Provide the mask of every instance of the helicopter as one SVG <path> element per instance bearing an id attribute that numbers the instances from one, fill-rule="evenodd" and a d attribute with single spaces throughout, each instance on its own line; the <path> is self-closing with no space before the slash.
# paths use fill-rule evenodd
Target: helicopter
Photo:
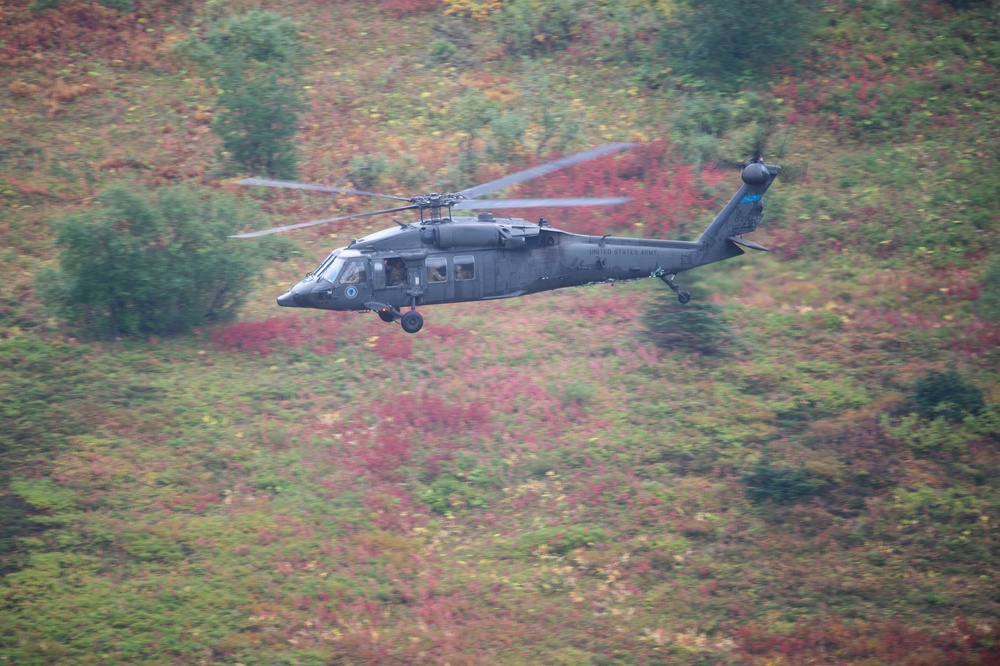
<path id="1" fill-rule="evenodd" d="M 417 333 L 425 323 L 417 306 L 510 298 L 566 287 L 659 278 L 675 292 L 680 303 L 687 303 L 692 296 L 674 281 L 677 274 L 692 268 L 740 256 L 746 249 L 770 251 L 743 236 L 757 229 L 763 215 L 762 197 L 782 169 L 757 156 L 742 164 L 742 185 L 696 241 L 633 238 L 608 235 L 581 235 L 553 228 L 543 217 L 534 223 L 518 218 L 495 218 L 493 210 L 556 207 L 617 205 L 632 200 L 626 197 L 518 199 L 477 199 L 486 194 L 594 158 L 630 148 L 636 144 L 620 142 L 607 144 L 453 193 L 432 193 L 410 197 L 393 196 L 348 188 L 261 178 L 246 178 L 238 184 L 377 197 L 405 202 L 397 207 L 237 234 L 232 238 L 251 238 L 343 220 L 414 210 L 419 211 L 420 220 L 406 223 L 393 219 L 397 226 L 373 233 L 334 250 L 295 286 L 276 299 L 279 306 L 342 311 L 374 311 L 385 323 L 399 322 L 405 333 Z M 480 210 L 475 217 L 452 216 L 455 211 Z"/>

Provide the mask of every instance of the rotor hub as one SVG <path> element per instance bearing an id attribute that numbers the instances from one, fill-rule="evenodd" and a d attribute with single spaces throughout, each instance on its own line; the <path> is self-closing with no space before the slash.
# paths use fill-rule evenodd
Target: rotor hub
<path id="1" fill-rule="evenodd" d="M 452 193 L 439 193 L 434 192 L 424 195 L 420 195 L 410 198 L 408 201 L 420 209 L 450 207 L 461 201 L 467 198 L 464 196 Z"/>
<path id="2" fill-rule="evenodd" d="M 742 180 L 747 184 L 753 186 L 757 186 L 765 184 L 771 177 L 771 173 L 763 162 L 753 162 L 745 167 L 742 172 Z"/>

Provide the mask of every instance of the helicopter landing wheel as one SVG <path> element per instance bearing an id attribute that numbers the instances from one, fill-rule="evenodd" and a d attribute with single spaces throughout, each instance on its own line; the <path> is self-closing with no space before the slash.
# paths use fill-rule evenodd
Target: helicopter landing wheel
<path id="1" fill-rule="evenodd" d="M 395 320 L 395 316 L 391 310 L 378 310 L 377 313 L 379 317 L 382 321 L 387 323 L 391 323 Z"/>
<path id="2" fill-rule="evenodd" d="M 423 327 L 423 318 L 421 314 L 415 310 L 411 310 L 402 315 L 401 320 L 401 325 L 404 331 L 411 334 L 417 333 Z"/>
<path id="3" fill-rule="evenodd" d="M 689 292 L 681 290 L 677 294 L 678 301 L 683 305 L 691 300 L 691 296 Z"/>

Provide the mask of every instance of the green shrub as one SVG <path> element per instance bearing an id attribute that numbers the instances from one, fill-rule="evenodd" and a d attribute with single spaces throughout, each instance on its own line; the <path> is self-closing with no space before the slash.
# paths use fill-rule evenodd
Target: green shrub
<path id="1" fill-rule="evenodd" d="M 458 51 L 456 44 L 446 39 L 435 39 L 430 42 L 428 55 L 432 61 L 439 62 L 446 62 L 452 59 Z"/>
<path id="2" fill-rule="evenodd" d="M 420 499 L 435 512 L 444 515 L 469 507 L 478 508 L 488 507 L 488 503 L 484 494 L 476 487 L 478 474 L 474 471 L 463 480 L 451 473 L 443 473 L 427 488 L 420 495 Z"/>
<path id="3" fill-rule="evenodd" d="M 584 0 L 506 0 L 499 11 L 492 16 L 499 37 L 511 53 L 518 55 L 530 55 L 540 51 L 548 51 L 565 48 L 581 29 L 584 5 Z"/>
<path id="4" fill-rule="evenodd" d="M 819 483 L 810 477 L 809 472 L 804 468 L 773 467 L 769 459 L 763 457 L 751 470 L 743 474 L 742 480 L 746 487 L 746 493 L 751 501 L 758 504 L 771 501 L 781 504 L 791 503 L 805 498 L 814 494 L 818 487 Z"/>
<path id="5" fill-rule="evenodd" d="M 774 65 L 790 62 L 806 41 L 819 4 L 816 0 L 801 2 L 794 0 L 759 0 L 750 7 L 740 0 L 696 0 L 689 3 L 679 17 L 679 30 L 664 32 L 663 50 L 669 55 L 681 53 L 675 60 L 679 70 L 698 75 L 708 75 L 721 80 L 736 83 L 742 75 L 750 75 L 757 78 L 762 70 Z"/>
<path id="6" fill-rule="evenodd" d="M 700 164 L 722 159 L 731 162 L 738 162 L 750 157 L 764 147 L 769 131 L 769 124 L 774 111 L 772 103 L 755 93 L 747 92 L 737 95 L 721 93 L 689 92 L 683 96 L 680 107 L 671 118 L 671 140 L 676 149 L 689 163 Z"/>
<path id="7" fill-rule="evenodd" d="M 262 261 L 252 246 L 235 242 L 226 238 L 252 214 L 226 194 L 205 194 L 186 186 L 161 189 L 154 195 L 115 185 L 99 196 L 97 207 L 56 221 L 61 271 L 46 270 L 36 275 L 36 286 L 46 304 L 83 331 L 98 336 L 141 334 L 171 334 L 187 331 L 197 325 L 230 317 L 249 291 L 251 281 Z"/>
<path id="8" fill-rule="evenodd" d="M 962 377 L 959 373 L 953 370 L 929 372 L 915 383 L 910 398 L 918 414 L 929 419 L 941 417 L 954 423 L 962 421 L 967 414 L 978 414 L 984 406 L 982 391 Z"/>
<path id="9" fill-rule="evenodd" d="M 524 141 L 531 124 L 530 119 L 524 114 L 516 112 L 507 112 L 492 120 L 489 126 L 490 134 L 487 144 L 487 154 L 493 161 L 504 164 L 515 163 L 521 160 L 526 152 Z"/>
<path id="10" fill-rule="evenodd" d="M 56 513 L 69 512 L 77 506 L 78 500 L 76 493 L 70 489 L 58 486 L 48 479 L 15 479 L 10 482 L 10 490 L 17 496 L 38 510 Z"/>
<path id="11" fill-rule="evenodd" d="M 213 119 L 213 128 L 222 140 L 224 156 L 251 172 L 282 178 L 293 178 L 296 171 L 297 152 L 292 142 L 298 126 L 298 114 L 303 108 L 300 79 L 302 53 L 298 43 L 298 27 L 289 20 L 275 13 L 254 10 L 241 15 L 220 20 L 207 31 L 203 38 L 186 42 L 183 47 L 187 54 L 202 67 L 206 76 L 219 91 L 218 101 L 223 110 Z"/>
<path id="12" fill-rule="evenodd" d="M 603 529 L 599 527 L 587 527 L 576 525 L 557 526 L 543 527 L 527 533 L 519 537 L 513 545 L 512 551 L 520 555 L 527 555 L 544 547 L 546 552 L 555 555 L 564 555 L 578 548 L 599 543 L 606 541 L 607 537 Z"/>
<path id="13" fill-rule="evenodd" d="M 382 156 L 362 155 L 356 155 L 349 161 L 350 180 L 356 187 L 369 189 L 377 186 L 385 177 L 389 168 L 388 162 Z"/>

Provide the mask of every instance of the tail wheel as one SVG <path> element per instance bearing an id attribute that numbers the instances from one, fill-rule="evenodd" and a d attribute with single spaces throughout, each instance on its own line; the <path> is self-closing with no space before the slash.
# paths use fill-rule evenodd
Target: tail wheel
<path id="1" fill-rule="evenodd" d="M 681 304 L 685 304 L 691 300 L 691 296 L 689 292 L 683 290 L 678 292 L 677 296 L 678 300 Z"/>
<path id="2" fill-rule="evenodd" d="M 402 315 L 401 321 L 401 325 L 404 331 L 411 334 L 417 333 L 423 327 L 423 318 L 421 314 L 415 310 L 411 310 Z"/>

